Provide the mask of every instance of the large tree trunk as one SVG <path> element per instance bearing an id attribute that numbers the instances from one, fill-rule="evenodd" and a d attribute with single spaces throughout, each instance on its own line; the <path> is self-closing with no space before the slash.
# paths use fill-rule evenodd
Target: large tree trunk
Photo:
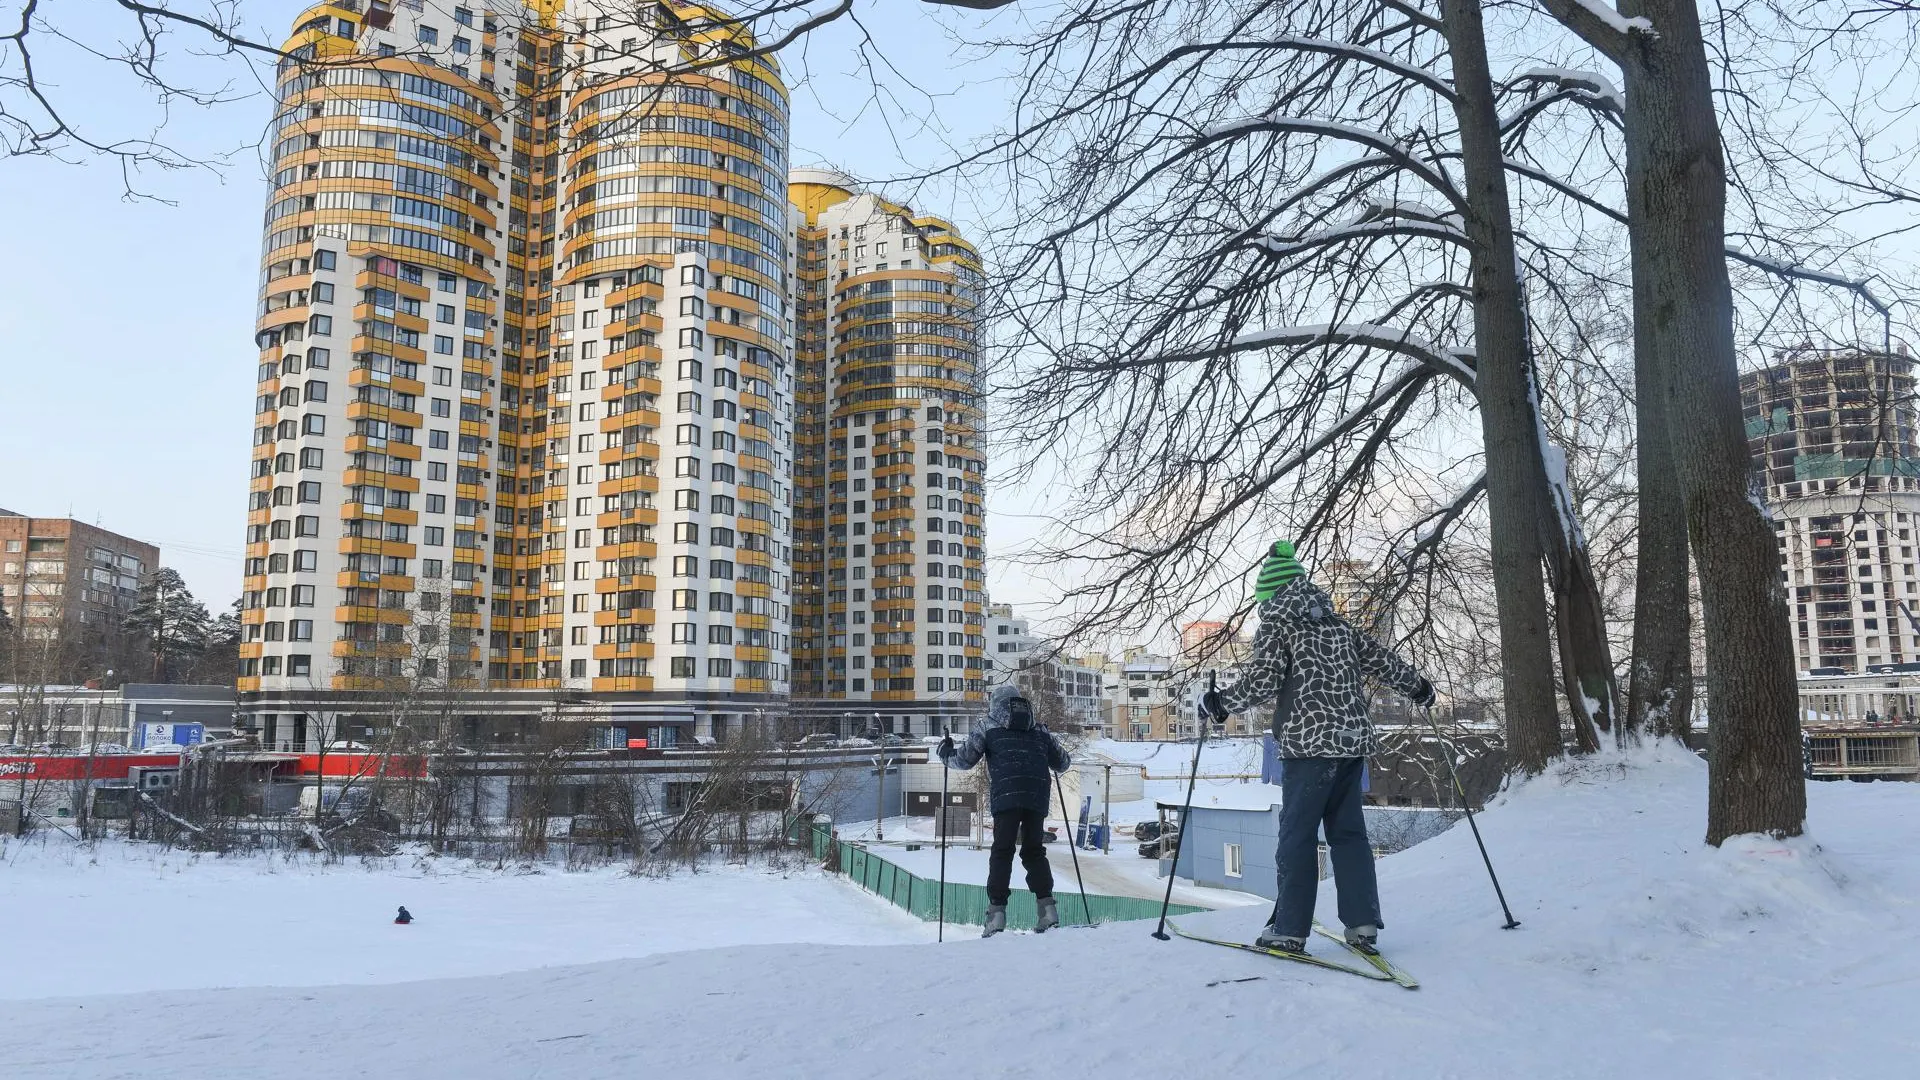
<path id="1" fill-rule="evenodd" d="M 1805 815 L 1795 670 L 1774 531 L 1749 493 L 1750 459 L 1742 422 L 1724 237 L 1725 171 L 1701 29 L 1693 0 L 1626 0 L 1622 13 L 1651 20 L 1655 33 L 1633 35 L 1622 54 L 1626 85 L 1626 137 L 1630 231 L 1635 253 L 1635 293 L 1648 297 L 1642 317 L 1665 378 L 1640 393 L 1664 391 L 1667 415 L 1687 421 L 1668 425 L 1672 466 L 1685 506 L 1687 527 L 1701 581 L 1710 711 L 1708 843 L 1742 833 L 1799 834 Z"/>
<path id="2" fill-rule="evenodd" d="M 1649 289 L 1634 290 L 1638 497 L 1637 555 L 1632 656 L 1629 671 L 1627 710 L 1619 731 L 1623 743 L 1636 739 L 1641 732 L 1685 741 L 1689 732 L 1693 693 L 1690 612 L 1690 588 L 1685 505 L 1674 470 L 1663 376 L 1670 359 L 1661 355 L 1659 337 L 1653 333 L 1655 298 Z M 1644 245 L 1633 247 L 1633 272 L 1636 282 L 1646 280 L 1650 272 L 1642 263 L 1650 254 Z"/>
<path id="3" fill-rule="evenodd" d="M 1538 498 L 1544 486 L 1535 403 L 1507 189 L 1478 0 L 1443 0 L 1444 21 L 1452 60 L 1468 210 L 1464 222 L 1473 247 L 1472 256 L 1477 395 L 1483 431 L 1487 493 L 1509 751 L 1514 768 L 1535 774 L 1563 752 L 1553 682 L 1550 630 L 1543 580 L 1542 515 L 1550 510 Z"/>

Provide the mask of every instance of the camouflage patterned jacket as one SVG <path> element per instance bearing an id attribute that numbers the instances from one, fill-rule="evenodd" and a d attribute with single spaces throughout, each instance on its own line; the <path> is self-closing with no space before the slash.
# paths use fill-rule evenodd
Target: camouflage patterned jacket
<path id="1" fill-rule="evenodd" d="M 1219 691 L 1222 706 L 1232 715 L 1273 700 L 1275 706 L 1273 732 L 1282 758 L 1365 758 L 1378 750 L 1377 738 L 1368 716 L 1368 696 L 1364 683 L 1370 678 L 1412 698 L 1425 682 L 1419 673 L 1394 653 L 1335 614 L 1329 597 L 1304 577 L 1291 582 L 1259 607 L 1260 625 L 1254 639 L 1253 654 L 1238 682 Z"/>

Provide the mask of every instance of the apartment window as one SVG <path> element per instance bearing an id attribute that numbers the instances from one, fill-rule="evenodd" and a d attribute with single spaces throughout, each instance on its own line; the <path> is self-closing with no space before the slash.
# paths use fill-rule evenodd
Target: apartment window
<path id="1" fill-rule="evenodd" d="M 695 328 L 684 328 L 679 331 L 678 340 L 679 345 L 683 347 L 694 348 L 704 347 L 704 332 Z M 323 316 L 315 316 L 315 319 L 326 318 Z"/>
<path id="2" fill-rule="evenodd" d="M 447 449 L 449 445 L 449 433 L 441 430 L 429 430 L 429 448 L 438 449 Z"/>
<path id="3" fill-rule="evenodd" d="M 292 654 L 287 657 L 287 675 L 292 676 L 303 676 L 311 674 L 311 654 Z"/>
<path id="4" fill-rule="evenodd" d="M 702 366 L 699 360 L 685 359 L 678 362 L 677 373 L 680 379 L 688 381 L 699 382 L 702 378 Z"/>
<path id="5" fill-rule="evenodd" d="M 336 254 L 333 250 L 321 249 L 316 249 L 313 254 L 313 264 L 315 269 L 322 270 L 331 270 L 336 268 Z"/>
<path id="6" fill-rule="evenodd" d="M 427 494 L 425 498 L 425 508 L 427 513 L 445 513 L 445 495 Z"/>
<path id="7" fill-rule="evenodd" d="M 318 336 L 331 334 L 332 316 L 315 314 L 309 319 L 309 330 L 311 334 Z"/>
<path id="8" fill-rule="evenodd" d="M 435 526 L 425 526 L 423 542 L 428 546 L 443 546 L 445 542 L 444 535 L 444 528 Z"/>
<path id="9" fill-rule="evenodd" d="M 304 469 L 319 469 L 323 467 L 323 450 L 319 448 L 305 448 L 300 451 L 299 457 L 300 467 Z"/>
<path id="10" fill-rule="evenodd" d="M 941 677 L 928 677 L 926 681 L 926 688 L 930 691 L 943 691 L 945 680 Z"/>
<path id="11" fill-rule="evenodd" d="M 311 607 L 315 605 L 315 587 L 310 585 L 297 585 L 292 588 L 292 606 L 299 607 Z"/>
<path id="12" fill-rule="evenodd" d="M 299 537 L 317 537 L 319 533 L 319 517 L 311 515 L 302 515 L 295 518 L 294 536 Z"/>
<path id="13" fill-rule="evenodd" d="M 313 620 L 296 619 L 288 622 L 288 639 L 294 641 L 311 641 L 313 637 Z"/>
<path id="14" fill-rule="evenodd" d="M 424 26 L 418 27 L 417 38 L 419 43 L 430 45 L 436 45 L 438 41 L 438 32 L 436 28 Z"/>
<path id="15" fill-rule="evenodd" d="M 708 676 L 712 678 L 729 678 L 732 674 L 732 660 L 725 658 L 708 658 Z"/>
<path id="16" fill-rule="evenodd" d="M 699 610 L 697 590 L 672 590 L 672 610 Z"/>
<path id="17" fill-rule="evenodd" d="M 697 643 L 697 631 L 696 624 L 683 622 L 671 624 L 671 643 Z"/>
<path id="18" fill-rule="evenodd" d="M 427 466 L 427 479 L 433 481 L 446 481 L 448 473 L 446 462 L 429 462 Z"/>
<path id="19" fill-rule="evenodd" d="M 705 286 L 705 274 L 703 268 L 696 266 L 686 266 L 681 268 L 681 283 Z"/>
<path id="20" fill-rule="evenodd" d="M 720 625 L 708 627 L 708 642 L 712 644 L 729 645 L 733 643 L 733 627 Z"/>
<path id="21" fill-rule="evenodd" d="M 436 366 L 432 368 L 432 381 L 434 385 L 452 385 L 452 368 Z"/>
<path id="22" fill-rule="evenodd" d="M 676 556 L 673 560 L 673 576 L 691 578 L 699 576 L 699 564 L 697 558 L 689 556 Z"/>
<path id="23" fill-rule="evenodd" d="M 694 523 L 687 523 L 683 522 L 674 524 L 674 542 L 699 544 L 699 526 Z"/>
<path id="24" fill-rule="evenodd" d="M 317 570 L 317 551 L 310 549 L 296 549 L 293 553 L 292 565 L 295 571 L 309 572 Z"/>
<path id="25" fill-rule="evenodd" d="M 679 412 L 699 415 L 703 410 L 701 394 L 695 392 L 681 392 L 676 399 L 676 407 Z"/>
<path id="26" fill-rule="evenodd" d="M 316 435 L 325 435 L 325 417 L 321 414 L 308 414 L 302 417 L 301 426 L 301 434 Z"/>
<path id="27" fill-rule="evenodd" d="M 695 673 L 695 660 L 691 657 L 673 657 L 670 661 L 670 676 L 674 678 L 693 678 Z"/>
<path id="28" fill-rule="evenodd" d="M 321 501 L 321 483 L 310 481 L 299 483 L 298 488 L 298 501 L 302 503 L 317 503 Z"/>
<path id="29" fill-rule="evenodd" d="M 674 508 L 679 511 L 680 509 L 698 511 L 700 507 L 699 492 L 689 489 L 680 489 L 675 491 L 675 501 Z"/>

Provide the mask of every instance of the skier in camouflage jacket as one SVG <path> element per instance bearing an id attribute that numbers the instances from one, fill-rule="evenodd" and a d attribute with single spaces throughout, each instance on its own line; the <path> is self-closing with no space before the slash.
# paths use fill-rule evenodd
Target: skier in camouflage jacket
<path id="1" fill-rule="evenodd" d="M 1424 708 L 1435 701 L 1432 685 L 1401 658 L 1336 615 L 1329 596 L 1309 581 L 1289 542 L 1277 541 L 1263 565 L 1255 588 L 1260 620 L 1252 656 L 1237 683 L 1204 697 L 1201 708 L 1217 721 L 1271 701 L 1275 704 L 1273 731 L 1281 767 L 1282 798 L 1276 859 L 1278 893 L 1272 919 L 1257 941 L 1266 947 L 1300 951 L 1312 926 L 1318 879 L 1317 834 L 1324 828 L 1338 894 L 1338 911 L 1351 943 L 1372 949 L 1382 923 L 1371 848 L 1361 807 L 1365 759 L 1379 748 L 1368 714 L 1367 679 L 1383 683 Z"/>

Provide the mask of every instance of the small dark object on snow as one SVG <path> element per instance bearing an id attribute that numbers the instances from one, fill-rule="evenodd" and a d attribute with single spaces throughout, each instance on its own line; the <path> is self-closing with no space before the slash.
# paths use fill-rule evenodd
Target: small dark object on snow
<path id="1" fill-rule="evenodd" d="M 413 917 L 404 906 L 399 906 L 397 915 L 392 922 L 403 925 L 411 923 Z"/>

